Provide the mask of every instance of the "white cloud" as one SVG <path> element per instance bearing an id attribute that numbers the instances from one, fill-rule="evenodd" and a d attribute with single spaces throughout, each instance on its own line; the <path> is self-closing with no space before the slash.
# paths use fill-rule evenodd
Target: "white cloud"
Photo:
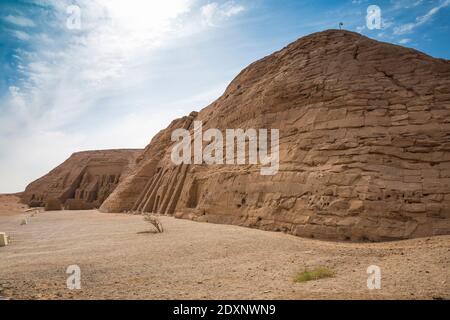
<path id="1" fill-rule="evenodd" d="M 41 0 L 44 4 L 57 11 L 56 20 L 49 21 L 52 30 L 34 28 L 35 33 L 14 30 L 13 36 L 28 41 L 34 47 L 34 51 L 16 50 L 17 75 L 26 80 L 11 87 L 5 97 L 0 97 L 0 177 L 0 192 L 18 191 L 33 179 L 47 172 L 74 152 L 79 150 L 130 147 L 143 147 L 149 142 L 150 138 L 177 116 L 184 115 L 197 108 L 201 108 L 219 96 L 225 85 L 204 89 L 206 93 L 193 97 L 183 101 L 175 97 L 179 88 L 173 88 L 172 101 L 155 101 L 158 78 L 172 66 L 165 66 L 159 71 L 159 63 L 151 60 L 160 58 L 163 49 L 177 44 L 180 40 L 208 30 L 208 26 L 199 15 L 199 11 L 195 12 L 196 0 L 147 1 L 97 0 L 77 0 L 81 10 L 81 31 L 66 30 L 66 7 L 73 2 L 69 0 Z M 228 2 L 219 6 L 212 16 L 219 21 L 237 15 L 244 8 Z M 175 69 L 173 77 L 178 77 Z"/>
<path id="2" fill-rule="evenodd" d="M 10 93 L 12 97 L 17 97 L 19 94 L 19 90 L 21 90 L 17 87 L 15 86 L 11 86 L 8 88 Z"/>
<path id="3" fill-rule="evenodd" d="M 406 38 L 399 40 L 399 44 L 406 44 L 412 41 L 412 39 Z"/>
<path id="4" fill-rule="evenodd" d="M 147 108 L 137 108 L 131 112 L 127 113 L 120 121 L 112 126 L 102 127 L 92 133 L 95 137 L 90 144 L 85 144 L 84 149 L 96 149 L 99 144 L 106 148 L 117 148 L 117 146 L 127 146 L 133 148 L 137 148 L 145 146 L 150 142 L 151 137 L 157 133 L 162 126 L 167 127 L 173 119 L 188 115 L 193 110 L 192 106 L 199 106 L 203 107 L 214 101 L 218 97 L 222 94 L 226 86 L 226 82 L 206 91 L 188 98 L 175 101 L 173 101 L 160 110 L 156 110 Z"/>
<path id="5" fill-rule="evenodd" d="M 205 4 L 202 8 L 201 6 L 201 14 L 202 16 L 208 24 L 212 25 L 213 24 L 213 20 L 218 11 L 219 5 L 216 3 L 210 3 L 206 5 Z"/>
<path id="6" fill-rule="evenodd" d="M 364 26 L 357 26 L 356 28 L 356 32 L 361 33 L 366 29 L 366 26 L 362 25 Z"/>
<path id="7" fill-rule="evenodd" d="M 34 27 L 35 25 L 35 23 L 31 20 L 25 17 L 19 16 L 7 15 L 9 16 L 4 17 L 3 20 L 21 27 Z"/>
<path id="8" fill-rule="evenodd" d="M 435 7 L 428 11 L 425 15 L 417 17 L 415 22 L 411 23 L 404 24 L 398 27 L 394 27 L 394 34 L 397 35 L 401 35 L 405 34 L 410 33 L 416 28 L 424 24 L 429 21 L 432 17 L 442 9 L 450 5 L 450 0 L 446 0 L 438 6 Z"/>
<path id="9" fill-rule="evenodd" d="M 224 5 L 223 10 L 223 15 L 227 17 L 230 17 L 238 14 L 245 10 L 245 8 L 241 5 L 235 5 L 232 3 L 228 3 Z"/>
<path id="10" fill-rule="evenodd" d="M 21 31 L 17 30 L 13 30 L 15 31 L 12 31 L 13 36 L 20 40 L 25 41 L 31 40 L 30 39 L 30 35 L 28 33 Z"/>
<path id="11" fill-rule="evenodd" d="M 389 29 L 390 28 L 394 25 L 394 21 L 390 19 L 386 19 L 382 18 L 382 22 L 381 25 L 383 30 Z"/>
<path id="12" fill-rule="evenodd" d="M 210 26 L 215 26 L 217 23 L 242 12 L 245 10 L 244 6 L 235 4 L 232 0 L 221 5 L 216 2 L 209 3 L 201 7 L 201 14 L 204 20 L 204 23 Z"/>
<path id="13" fill-rule="evenodd" d="M 51 47 L 51 36 L 41 33 L 31 39 L 30 35 L 22 31 L 12 31 L 13 35 L 22 40 L 31 40 L 38 50 L 31 52 L 18 51 L 22 60 L 19 72 L 26 79 L 20 90 L 20 109 L 17 95 L 9 101 L 11 112 L 27 107 L 27 112 L 16 114 L 15 117 L 29 123 L 33 122 L 33 126 L 38 125 L 51 131 L 71 123 L 85 112 L 96 107 L 97 99 L 114 92 L 114 81 L 125 81 L 120 77 L 125 76 L 129 67 L 140 61 L 164 43 L 178 37 L 177 30 L 181 27 L 176 19 L 189 10 L 192 4 L 192 0 L 174 0 L 166 2 L 142 1 L 137 0 L 132 3 L 115 0 L 79 1 L 82 15 L 82 32 L 78 34 L 65 29 L 66 7 L 71 1 L 60 1 L 52 0 L 47 2 L 59 13 L 60 21 L 55 21 L 62 29 L 60 33 L 66 32 L 67 36 L 57 39 Z"/>

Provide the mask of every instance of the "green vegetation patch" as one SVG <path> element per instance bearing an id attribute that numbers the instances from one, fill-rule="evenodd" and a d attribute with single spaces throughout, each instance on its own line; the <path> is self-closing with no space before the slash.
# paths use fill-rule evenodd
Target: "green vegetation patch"
<path id="1" fill-rule="evenodd" d="M 294 282 L 299 283 L 326 278 L 334 277 L 336 273 L 332 270 L 328 268 L 324 267 L 317 267 L 315 268 L 310 270 L 306 269 L 306 270 L 297 274 L 294 280 Z"/>

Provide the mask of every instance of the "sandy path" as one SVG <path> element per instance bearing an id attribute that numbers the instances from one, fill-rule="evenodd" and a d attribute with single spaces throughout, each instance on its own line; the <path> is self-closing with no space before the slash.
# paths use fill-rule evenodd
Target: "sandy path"
<path id="1" fill-rule="evenodd" d="M 262 231 L 234 226 L 199 223 L 167 217 L 161 218 L 166 230 L 163 234 L 142 234 L 138 233 L 152 228 L 139 216 L 116 214 L 104 214 L 93 211 L 64 211 L 40 213 L 28 219 L 28 225 L 20 226 L 24 214 L 0 216 L 0 231 L 6 231 L 13 237 L 11 246 L 0 248 L 0 296 L 16 299 L 30 298 L 37 299 L 59 299 L 64 298 L 91 299 L 281 299 L 330 298 L 334 299 L 377 298 L 385 299 L 450 298 L 450 236 L 445 236 L 387 243 L 370 244 L 338 243 L 299 238 L 285 234 Z M 336 278 L 294 284 L 293 277 L 296 272 L 311 266 L 326 266 L 336 270 Z M 70 291 L 66 286 L 66 267 L 74 264 L 80 265 L 82 289 Z M 366 268 L 372 264 L 380 266 L 382 271 L 382 286 L 380 290 L 368 290 L 366 284 L 367 277 Z"/>

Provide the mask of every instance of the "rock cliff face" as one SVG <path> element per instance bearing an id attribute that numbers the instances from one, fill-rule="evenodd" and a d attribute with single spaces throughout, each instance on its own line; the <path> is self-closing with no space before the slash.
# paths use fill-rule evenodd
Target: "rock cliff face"
<path id="1" fill-rule="evenodd" d="M 291 233 L 300 236 L 340 240 L 390 240 L 450 233 L 450 61 L 433 58 L 411 49 L 375 41 L 352 32 L 329 30 L 302 38 L 280 51 L 250 65 L 237 76 L 219 99 L 201 111 L 175 121 L 153 138 L 133 173 L 124 179 L 101 207 L 102 211 L 121 212 L 125 210 L 157 212 L 200 221 L 232 224 Z M 173 145 L 171 134 L 175 128 L 186 128 L 193 131 L 193 120 L 203 121 L 203 129 L 263 128 L 280 130 L 280 169 L 275 176 L 260 175 L 259 165 L 174 165 L 170 157 Z"/>
<path id="2" fill-rule="evenodd" d="M 99 207 L 115 188 L 124 176 L 129 173 L 131 168 L 135 165 L 137 157 L 141 154 L 142 150 L 125 149 L 119 150 L 89 151 L 74 153 L 70 158 L 43 177 L 29 184 L 23 194 L 21 195 L 22 201 L 31 206 L 45 206 L 50 202 L 54 203 L 57 201 L 68 209 L 86 209 Z"/>

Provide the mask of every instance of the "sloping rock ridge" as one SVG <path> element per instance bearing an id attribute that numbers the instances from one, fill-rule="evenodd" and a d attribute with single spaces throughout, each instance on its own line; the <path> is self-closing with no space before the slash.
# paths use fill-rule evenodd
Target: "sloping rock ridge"
<path id="1" fill-rule="evenodd" d="M 201 111 L 175 121 L 151 140 L 135 170 L 123 180 L 103 204 L 100 210 L 111 212 L 133 211 L 162 213 L 205 222 L 224 223 L 285 232 L 304 237 L 339 240 L 363 240 L 382 241 L 450 233 L 450 61 L 436 59 L 414 50 L 376 41 L 348 31 L 329 30 L 301 38 L 280 51 L 250 65 L 235 78 L 220 98 Z M 193 131 L 193 120 L 203 121 L 203 131 L 209 128 L 230 129 L 279 129 L 280 168 L 276 175 L 262 176 L 258 165 L 174 165 L 170 157 L 173 145 L 171 134 L 175 128 L 186 128 Z"/>
<path id="2" fill-rule="evenodd" d="M 51 204 L 52 207 L 57 208 L 60 204 L 67 209 L 83 209 L 98 208 L 116 187 L 123 177 L 130 173 L 132 168 L 136 163 L 137 159 L 143 150 L 129 149 L 119 149 L 117 150 L 87 151 L 75 153 L 63 163 L 44 176 L 29 184 L 21 195 L 22 201 L 31 206 L 45 206 Z"/>

